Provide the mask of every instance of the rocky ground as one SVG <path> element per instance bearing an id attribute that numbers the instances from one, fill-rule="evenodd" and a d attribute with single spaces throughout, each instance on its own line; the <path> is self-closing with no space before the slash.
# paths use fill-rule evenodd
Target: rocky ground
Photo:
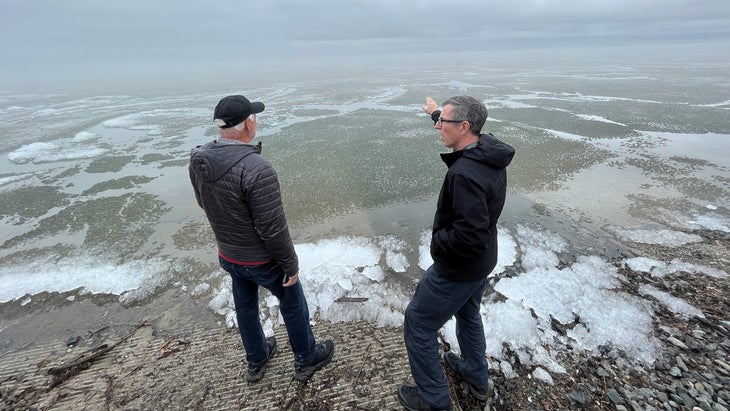
<path id="1" fill-rule="evenodd" d="M 0 352 L 0 409 L 217 409 L 367 410 L 402 409 L 395 398 L 395 387 L 401 383 L 411 383 L 402 337 L 402 330 L 377 328 L 367 323 L 337 324 L 317 323 L 314 329 L 319 338 L 333 338 L 336 344 L 335 361 L 303 386 L 291 380 L 291 356 L 286 343 L 286 336 L 277 331 L 280 349 L 261 383 L 247 386 L 241 379 L 243 355 L 237 333 L 207 320 L 200 322 L 209 326 L 176 327 L 177 318 L 163 318 L 147 312 L 146 320 L 125 326 L 96 329 L 78 339 L 44 334 L 48 339 Z M 532 370 L 514 363 L 514 370 L 522 377 L 507 379 L 495 371 L 490 376 L 494 388 L 488 405 L 477 403 L 451 376 L 455 409 L 530 410 L 691 410 L 719 411 L 730 409 L 730 298 L 730 278 L 678 274 L 659 277 L 622 268 L 621 272 L 627 279 L 623 290 L 637 295 L 640 284 L 648 284 L 682 298 L 704 312 L 704 318 L 681 319 L 657 302 L 655 336 L 662 342 L 663 354 L 652 368 L 641 367 L 619 356 L 566 353 L 560 358 L 568 373 L 552 375 L 553 384 L 528 377 Z M 700 264 L 730 272 L 730 236 L 724 233 L 700 232 L 706 241 L 677 248 L 640 244 L 627 244 L 628 253 L 668 262 L 676 258 L 689 263 Z"/>
<path id="2" fill-rule="evenodd" d="M 620 358 L 566 355 L 561 362 L 569 371 L 564 375 L 553 375 L 554 385 L 526 378 L 506 379 L 499 375 L 490 375 L 495 386 L 492 410 L 557 410 L 576 409 L 599 410 L 687 410 L 722 411 L 730 409 L 730 283 L 729 277 L 719 279 L 701 275 L 688 275 L 684 273 L 657 278 L 625 268 L 620 271 L 629 281 L 624 285 L 625 291 L 638 295 L 639 284 L 651 284 L 661 290 L 682 298 L 703 312 L 706 318 L 680 319 L 660 304 L 656 304 L 656 336 L 662 343 L 664 352 L 653 368 L 640 367 Z M 730 272 L 730 236 L 724 232 L 698 232 L 706 241 L 676 248 L 642 244 L 627 244 L 631 254 L 668 262 L 676 258 L 685 262 L 704 265 Z M 521 375 L 529 375 L 531 370 L 520 369 L 518 363 L 514 369 Z"/>

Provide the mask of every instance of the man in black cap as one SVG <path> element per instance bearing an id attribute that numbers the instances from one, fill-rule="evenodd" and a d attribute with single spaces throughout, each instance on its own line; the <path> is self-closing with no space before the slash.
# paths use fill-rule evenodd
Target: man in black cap
<path id="1" fill-rule="evenodd" d="M 334 347 L 331 339 L 316 345 L 309 321 L 308 305 L 301 284 L 298 280 L 299 268 L 297 258 L 284 213 L 277 174 L 269 162 L 260 155 L 261 145 L 250 144 L 256 134 L 257 125 L 256 114 L 265 110 L 262 102 L 251 102 L 244 96 L 235 95 L 222 98 L 214 110 L 214 121 L 221 137 L 192 150 L 189 171 L 197 202 L 204 210 L 216 238 L 220 265 L 231 275 L 236 317 L 248 364 L 247 381 L 256 382 L 262 379 L 269 361 L 277 350 L 274 336 L 265 337 L 260 321 L 258 287 L 263 286 L 278 298 L 295 360 L 295 379 L 304 382 L 331 361 Z"/>

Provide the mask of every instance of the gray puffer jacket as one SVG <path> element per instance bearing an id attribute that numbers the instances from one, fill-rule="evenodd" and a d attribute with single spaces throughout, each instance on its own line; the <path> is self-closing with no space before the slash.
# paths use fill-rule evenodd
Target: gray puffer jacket
<path id="1" fill-rule="evenodd" d="M 195 148 L 191 153 L 189 171 L 197 202 L 205 212 L 215 236 L 221 257 L 230 261 L 251 264 L 275 261 L 284 271 L 285 275 L 294 275 L 299 271 L 298 262 L 285 217 L 277 174 L 269 162 L 261 156 L 261 143 L 253 145 L 225 139 L 219 139 Z"/>

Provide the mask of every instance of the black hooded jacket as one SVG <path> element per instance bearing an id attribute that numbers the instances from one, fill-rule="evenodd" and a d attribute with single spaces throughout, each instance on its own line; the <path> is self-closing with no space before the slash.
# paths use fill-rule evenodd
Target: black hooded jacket
<path id="1" fill-rule="evenodd" d="M 252 145 L 230 140 L 221 139 L 196 147 L 191 153 L 189 172 L 197 202 L 205 212 L 215 236 L 221 257 L 235 263 L 254 264 L 276 261 L 286 275 L 294 275 L 299 271 L 298 262 L 285 217 L 277 174 L 269 162 L 260 156 L 262 144 Z"/>
<path id="2" fill-rule="evenodd" d="M 475 147 L 440 155 L 448 168 L 438 200 L 433 226 L 432 240 L 430 249 L 435 271 L 442 277 L 455 281 L 476 281 L 486 278 L 496 265 L 498 253 L 498 244 L 497 223 L 504 205 L 506 194 L 506 168 L 511 162 L 515 152 L 513 147 L 499 140 L 490 133 L 479 135 L 479 140 Z"/>

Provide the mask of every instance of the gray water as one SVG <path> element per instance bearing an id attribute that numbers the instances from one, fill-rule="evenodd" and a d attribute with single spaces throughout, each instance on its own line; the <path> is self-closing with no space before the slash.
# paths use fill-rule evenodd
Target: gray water
<path id="1" fill-rule="evenodd" d="M 213 238 L 192 193 L 187 172 L 189 150 L 216 137 L 211 110 L 222 96 L 239 93 L 266 103 L 266 110 L 257 117 L 264 155 L 277 169 L 292 235 L 296 244 L 349 237 L 377 239 L 389 235 L 403 242 L 402 250 L 410 263 L 404 274 L 387 272 L 391 282 L 419 277 L 418 257 L 421 234 L 430 228 L 436 198 L 446 168 L 437 154 L 445 151 L 428 117 L 419 110 L 428 95 L 440 102 L 453 95 L 469 94 L 485 102 L 490 116 L 485 128 L 518 150 L 509 170 L 509 198 L 500 224 L 507 233 L 518 223 L 537 223 L 570 239 L 575 252 L 589 249 L 608 258 L 619 251 L 614 233 L 621 228 L 727 229 L 730 219 L 730 64 L 677 59 L 646 63 L 618 62 L 572 62 L 497 66 L 490 61 L 460 62 L 424 69 L 414 65 L 331 69 L 316 76 L 299 78 L 271 75 L 266 82 L 236 79 L 208 84 L 205 79 L 171 90 L 126 90 L 122 93 L 36 93 L 0 92 L 0 243 L 0 303 L 24 304 L 46 290 L 72 301 L 82 295 L 117 295 L 139 289 L 126 299 L 129 303 L 176 287 L 193 288 L 216 272 Z"/>

